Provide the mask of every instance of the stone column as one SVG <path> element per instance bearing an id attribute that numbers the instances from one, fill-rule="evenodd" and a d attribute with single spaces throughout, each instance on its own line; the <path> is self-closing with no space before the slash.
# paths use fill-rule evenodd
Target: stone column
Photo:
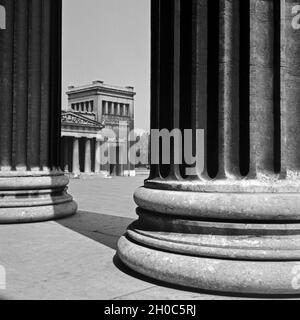
<path id="1" fill-rule="evenodd" d="M 134 100 L 133 98 L 129 105 L 129 117 L 130 117 L 128 125 L 128 134 L 134 130 L 135 126 L 135 116 L 134 118 L 135 110 Z M 133 161 L 128 163 L 129 172 L 130 176 L 134 176 L 136 175 L 135 168 L 135 160 Z M 128 153 L 129 153 L 134 144 L 134 141 L 129 141 L 128 146 Z"/>
<path id="2" fill-rule="evenodd" d="M 97 140 L 96 139 L 95 150 L 95 173 L 100 173 L 101 167 L 101 141 Z"/>
<path id="3" fill-rule="evenodd" d="M 88 137 L 85 142 L 85 159 L 84 172 L 87 173 L 91 173 L 91 141 Z"/>
<path id="4" fill-rule="evenodd" d="M 73 161 L 72 170 L 74 175 L 78 175 L 80 174 L 80 170 L 79 153 L 79 139 L 75 137 L 73 141 Z"/>
<path id="5" fill-rule="evenodd" d="M 63 144 L 63 168 L 65 173 L 69 173 L 69 141 L 68 137 L 64 137 L 62 140 Z"/>
<path id="6" fill-rule="evenodd" d="M 114 115 L 114 110 L 115 102 L 111 102 L 111 106 L 110 115 Z"/>
<path id="7" fill-rule="evenodd" d="M 105 114 L 108 114 L 108 103 L 109 102 L 105 101 Z"/>
<path id="8" fill-rule="evenodd" d="M 67 216 L 75 213 L 77 207 L 71 196 L 66 193 L 68 179 L 60 169 L 60 148 L 61 76 L 61 0 L 30 0 L 14 1 L 4 0 L 0 3 L 5 7 L 6 17 L 6 28 L 0 31 L 0 173 L 0 223 L 11 223 L 40 221 Z"/>
<path id="9" fill-rule="evenodd" d="M 180 285 L 215 291 L 254 294 L 299 294 L 300 233 L 300 26 L 298 17 L 300 1 L 291 0 L 273 1 L 251 0 L 246 1 L 176 0 L 172 1 L 152 0 L 152 98 L 151 129 L 204 129 L 204 169 L 200 162 L 189 168 L 189 163 L 175 164 L 175 154 L 171 153 L 171 165 L 152 164 L 150 177 L 135 194 L 139 218 L 127 231 L 126 237 L 121 238 L 118 247 L 118 255 L 125 264 L 136 271 L 153 278 Z M 195 170 L 193 176 L 187 176 L 187 168 Z M 200 145 L 193 140 L 192 149 Z"/>

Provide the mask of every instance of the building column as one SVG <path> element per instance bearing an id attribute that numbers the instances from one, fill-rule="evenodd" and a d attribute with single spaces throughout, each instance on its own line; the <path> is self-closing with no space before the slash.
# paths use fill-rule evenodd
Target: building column
<path id="1" fill-rule="evenodd" d="M 80 174 L 80 170 L 79 153 L 79 139 L 75 137 L 73 139 L 73 160 L 72 171 L 74 175 L 78 175 Z"/>
<path id="2" fill-rule="evenodd" d="M 68 137 L 63 137 L 62 141 L 63 145 L 63 168 L 65 173 L 69 173 L 69 141 Z"/>
<path id="3" fill-rule="evenodd" d="M 95 173 L 100 173 L 101 169 L 101 141 L 97 140 L 96 139 L 95 150 Z"/>
<path id="4" fill-rule="evenodd" d="M 84 172 L 87 173 L 91 173 L 91 139 L 87 138 L 86 137 L 85 144 L 85 157 Z"/>
<path id="5" fill-rule="evenodd" d="M 134 104 L 134 100 L 133 98 L 129 106 L 129 118 L 130 116 L 128 127 L 129 125 L 128 131 L 131 132 L 133 131 L 135 127 L 134 119 L 135 108 Z M 129 167 L 129 175 L 131 176 L 135 176 L 136 174 L 136 170 L 135 161 L 132 160 L 128 165 Z M 128 153 L 129 153 L 131 148 L 133 147 L 135 142 L 133 141 L 129 141 L 128 144 Z M 129 136 L 129 133 L 128 134 Z"/>
<path id="6" fill-rule="evenodd" d="M 0 138 L 0 223 L 14 223 L 40 221 L 63 217 L 74 214 L 77 208 L 76 204 L 67 192 L 68 179 L 60 168 L 60 148 L 61 76 L 61 1 L 57 0 L 31 1 L 27 0 L 17 1 L 4 0 L 0 3 L 6 8 L 6 29 L 0 31 Z"/>
<path id="7" fill-rule="evenodd" d="M 107 116 L 108 112 L 108 102 L 106 101 L 104 102 L 105 106 L 105 113 Z"/>
<path id="8" fill-rule="evenodd" d="M 204 167 L 199 160 L 193 167 L 188 163 L 179 166 L 175 160 L 176 154 L 171 153 L 171 165 L 152 165 L 150 177 L 135 194 L 139 218 L 129 229 L 118 245 L 118 255 L 125 264 L 136 271 L 153 278 L 183 286 L 222 292 L 277 295 L 286 294 L 299 294 L 300 230 L 300 69 L 294 66 L 300 66 L 300 32 L 294 7 L 299 1 L 232 1 L 222 0 L 218 1 L 152 0 L 152 102 L 151 129 L 204 129 Z M 191 144 L 194 151 L 201 141 Z"/>

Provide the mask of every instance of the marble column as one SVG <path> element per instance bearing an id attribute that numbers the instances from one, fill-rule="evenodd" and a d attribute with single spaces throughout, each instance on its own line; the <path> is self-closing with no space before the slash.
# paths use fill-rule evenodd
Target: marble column
<path id="1" fill-rule="evenodd" d="M 73 163 L 72 167 L 72 171 L 74 175 L 79 175 L 80 173 L 80 162 L 79 155 L 80 157 L 79 150 L 79 139 L 75 137 L 73 139 L 73 152 L 72 163 Z"/>
<path id="2" fill-rule="evenodd" d="M 222 292 L 277 295 L 286 294 L 299 294 L 300 235 L 300 45 L 299 0 L 266 1 L 258 0 L 229 1 L 193 0 L 152 0 L 152 90 L 151 129 L 204 129 L 204 168 L 196 162 L 193 176 L 186 176 L 187 164 L 177 165 L 171 153 L 171 165 L 152 164 L 150 177 L 135 194 L 139 218 L 129 229 L 118 245 L 118 255 L 125 264 L 136 271 L 153 278 L 183 286 Z M 195 152 L 195 141 L 192 145 Z"/>
<path id="3" fill-rule="evenodd" d="M 0 173 L 0 223 L 11 223 L 41 221 L 67 216 L 75 213 L 77 208 L 76 204 L 67 192 L 68 179 L 60 169 L 60 140 L 61 84 L 61 0 L 24 0 L 20 1 L 2 0 L 1 5 L 5 8 L 6 16 L 6 28 L 0 31 Z"/>
<path id="4" fill-rule="evenodd" d="M 95 173 L 100 173 L 101 169 L 101 141 L 97 140 L 96 139 L 95 150 Z"/>
<path id="5" fill-rule="evenodd" d="M 91 173 L 91 139 L 87 138 L 85 141 L 85 162 L 84 169 L 85 173 Z"/>

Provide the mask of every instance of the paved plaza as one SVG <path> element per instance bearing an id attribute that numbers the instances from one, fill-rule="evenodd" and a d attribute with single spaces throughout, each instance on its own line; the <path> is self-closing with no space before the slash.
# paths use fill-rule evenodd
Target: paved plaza
<path id="1" fill-rule="evenodd" d="M 169 299 L 173 300 L 220 299 L 224 297 L 195 292 L 190 292 L 181 288 L 175 288 L 138 275 L 127 269 L 116 257 L 116 247 L 118 239 L 125 231 L 128 225 L 136 218 L 135 211 L 135 205 L 132 199 L 132 195 L 135 189 L 142 184 L 146 176 L 138 176 L 134 178 L 114 178 L 110 179 L 90 178 L 70 181 L 70 192 L 75 198 L 79 205 L 79 213 L 74 217 L 54 222 L 0 226 L 0 264 L 6 269 L 6 290 L 0 290 L 0 298 L 5 299 L 110 299 L 120 300 L 135 299 Z"/>

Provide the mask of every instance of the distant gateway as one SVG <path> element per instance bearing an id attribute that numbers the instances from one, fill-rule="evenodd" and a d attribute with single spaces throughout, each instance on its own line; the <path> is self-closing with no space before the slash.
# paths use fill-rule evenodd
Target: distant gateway
<path id="1" fill-rule="evenodd" d="M 66 93 L 68 96 L 68 107 L 63 109 L 62 114 L 62 166 L 65 171 L 77 176 L 81 173 L 122 176 L 135 176 L 135 167 L 131 164 L 121 164 L 125 161 L 117 162 L 109 161 L 105 164 L 102 164 L 100 150 L 103 143 L 108 143 L 108 158 L 113 156 L 119 160 L 124 147 L 129 150 L 131 143 L 122 138 L 118 139 L 119 125 L 120 122 L 128 128 L 125 129 L 129 132 L 134 129 L 134 98 L 136 94 L 133 87 L 120 87 L 108 85 L 101 81 L 95 81 L 91 84 L 78 87 L 70 86 Z M 116 137 L 110 137 L 107 129 L 114 130 Z"/>

